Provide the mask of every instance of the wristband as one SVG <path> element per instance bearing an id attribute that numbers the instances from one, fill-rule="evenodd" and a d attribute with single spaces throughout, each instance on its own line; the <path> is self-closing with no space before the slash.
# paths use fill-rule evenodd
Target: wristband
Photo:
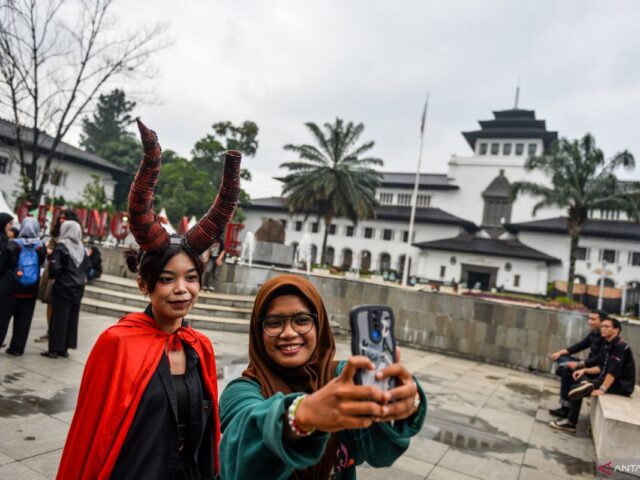
<path id="1" fill-rule="evenodd" d="M 599 389 L 605 393 L 606 393 L 606 392 L 608 388 L 604 386 L 600 386 Z"/>
<path id="2" fill-rule="evenodd" d="M 292 430 L 297 436 L 304 437 L 311 435 L 315 431 L 315 427 L 308 431 L 301 430 L 297 425 L 295 421 L 295 416 L 300 404 L 304 399 L 308 395 L 302 394 L 295 398 L 291 404 L 288 409 L 288 421 L 289 425 Z"/>

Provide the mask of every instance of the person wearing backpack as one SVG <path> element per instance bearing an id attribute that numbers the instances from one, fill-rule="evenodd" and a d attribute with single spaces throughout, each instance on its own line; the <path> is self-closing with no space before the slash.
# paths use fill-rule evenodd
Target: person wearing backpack
<path id="1" fill-rule="evenodd" d="M 77 336 L 80 305 L 83 295 L 90 262 L 82 241 L 82 228 L 78 222 L 71 220 L 66 220 L 61 224 L 60 233 L 55 246 L 48 259 L 48 267 L 49 277 L 55 280 L 53 287 L 53 297 L 51 321 L 49 331 L 49 346 L 47 351 L 40 353 L 44 356 L 51 358 L 68 357 L 68 348 L 77 348 Z"/>
<path id="2" fill-rule="evenodd" d="M 6 353 L 15 356 L 21 356 L 24 352 L 33 316 L 39 286 L 40 268 L 44 261 L 45 253 L 39 238 L 40 226 L 35 218 L 27 217 L 22 222 L 18 237 L 8 242 L 0 258 L 0 312 L 0 344 L 4 343 L 10 320 L 13 316 L 13 334 Z"/>

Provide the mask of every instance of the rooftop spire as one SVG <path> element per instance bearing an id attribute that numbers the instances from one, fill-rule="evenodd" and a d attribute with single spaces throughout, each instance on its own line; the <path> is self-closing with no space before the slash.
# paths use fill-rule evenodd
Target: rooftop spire
<path id="1" fill-rule="evenodd" d="M 514 108 L 517 109 L 518 109 L 519 100 L 520 90 L 520 76 L 518 76 L 517 84 L 516 88 L 515 99 L 515 103 Z"/>

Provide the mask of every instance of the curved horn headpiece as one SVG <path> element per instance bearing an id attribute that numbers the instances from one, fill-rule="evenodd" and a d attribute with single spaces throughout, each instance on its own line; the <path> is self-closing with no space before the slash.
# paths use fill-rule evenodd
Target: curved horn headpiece
<path id="1" fill-rule="evenodd" d="M 128 201 L 129 222 L 130 230 L 142 251 L 149 252 L 161 249 L 170 243 L 170 236 L 162 226 L 155 213 L 153 203 L 154 191 L 158 181 L 161 163 L 161 149 L 154 131 L 148 129 L 141 121 L 137 119 L 138 128 L 140 132 L 144 153 L 140 167 L 131 185 Z"/>
<path id="2" fill-rule="evenodd" d="M 159 250 L 172 243 L 172 239 L 161 224 L 154 211 L 153 204 L 154 191 L 158 181 L 161 163 L 161 149 L 154 131 L 148 129 L 138 118 L 137 122 L 143 145 L 144 153 L 141 164 L 132 184 L 129 195 L 129 220 L 130 230 L 143 252 L 149 252 Z M 221 235 L 231 218 L 238 202 L 240 190 L 240 170 L 241 156 L 239 152 L 230 150 L 226 152 L 222 179 L 219 192 L 213 204 L 207 213 L 195 226 L 188 230 L 182 239 L 183 243 L 195 253 L 199 255 L 209 248 L 214 241 Z"/>
<path id="3" fill-rule="evenodd" d="M 205 216 L 185 234 L 184 239 L 189 247 L 198 255 L 208 249 L 215 240 L 222 234 L 231 218 L 238 202 L 240 191 L 240 174 L 241 152 L 230 150 L 225 153 L 224 171 L 219 191 L 213 204 Z"/>

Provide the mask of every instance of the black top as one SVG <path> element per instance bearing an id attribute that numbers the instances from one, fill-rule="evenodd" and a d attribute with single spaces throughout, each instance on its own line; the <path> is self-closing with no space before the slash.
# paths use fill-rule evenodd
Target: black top
<path id="1" fill-rule="evenodd" d="M 614 384 L 627 395 L 632 395 L 635 385 L 635 364 L 632 352 L 629 346 L 620 336 L 616 336 L 611 342 L 604 342 L 600 357 L 601 361 L 601 371 L 599 375 L 599 379 L 603 380 L 607 374 L 612 374 L 615 378 Z"/>
<path id="2" fill-rule="evenodd" d="M 55 279 L 53 289 L 54 295 L 69 301 L 76 303 L 80 302 L 84 293 L 84 288 L 88 269 L 90 265 L 88 255 L 85 254 L 80 265 L 76 266 L 71 257 L 68 249 L 64 244 L 57 242 L 52 254 L 48 261 L 48 271 L 49 277 Z"/>
<path id="3" fill-rule="evenodd" d="M 569 346 L 567 349 L 570 355 L 572 355 L 576 353 L 584 350 L 589 349 L 588 359 L 594 358 L 598 358 L 601 352 L 603 341 L 601 334 L 599 329 L 590 331 L 588 335 L 578 342 L 573 345 Z"/>
<path id="4" fill-rule="evenodd" d="M 16 241 L 9 241 L 6 245 L 4 249 L 0 251 L 0 292 L 7 293 L 11 295 L 22 297 L 33 297 L 37 295 L 39 286 L 39 280 L 32 285 L 27 286 L 23 285 L 16 280 L 15 272 L 21 247 Z M 43 264 L 45 258 L 46 250 L 42 244 L 37 249 L 39 266 Z"/>
<path id="5" fill-rule="evenodd" d="M 91 250 L 91 254 L 89 257 L 90 268 L 94 268 L 94 278 L 98 278 L 102 273 L 102 262 L 101 253 L 98 247 L 94 245 L 90 245 Z"/>
<path id="6" fill-rule="evenodd" d="M 212 403 L 204 387 L 197 353 L 187 344 L 183 343 L 187 359 L 185 375 L 172 376 L 167 355 L 163 355 L 156 370 L 143 394 L 111 476 L 112 479 L 137 480 L 214 479 L 214 426 L 211 420 Z M 151 316 L 151 310 L 148 306 L 145 313 Z M 182 422 L 183 428 L 178 428 Z"/>

